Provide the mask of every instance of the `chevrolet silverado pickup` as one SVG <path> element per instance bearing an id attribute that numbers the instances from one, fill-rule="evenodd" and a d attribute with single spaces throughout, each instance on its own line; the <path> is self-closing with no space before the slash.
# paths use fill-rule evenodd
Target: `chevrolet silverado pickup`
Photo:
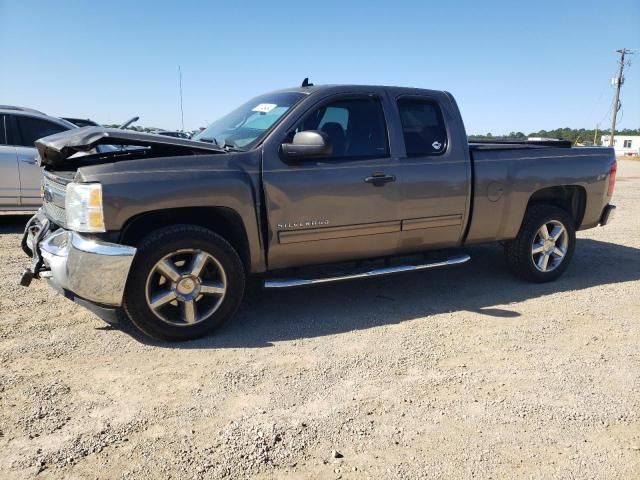
<path id="1" fill-rule="evenodd" d="M 432 268 L 463 263 L 469 259 L 462 246 L 497 241 L 504 245 L 507 266 L 517 275 L 534 283 L 556 280 L 568 266 L 576 245 L 575 231 L 605 225 L 612 217 L 616 161 L 612 148 L 573 148 L 565 142 L 469 143 L 456 102 L 448 92 L 410 88 L 346 85 L 314 86 L 305 81 L 302 86 L 260 95 L 237 108 L 189 140 L 99 127 L 85 127 L 45 137 L 36 142 L 43 173 L 43 206 L 28 224 L 21 244 L 32 259 L 20 282 L 27 286 L 33 278 L 45 278 L 65 296 L 95 311 L 124 313 L 136 327 L 150 336 L 170 340 L 186 340 L 206 335 L 233 316 L 241 302 L 248 278 L 261 278 L 265 287 L 283 288 Z M 98 145 L 115 146 L 106 153 L 95 153 Z"/>

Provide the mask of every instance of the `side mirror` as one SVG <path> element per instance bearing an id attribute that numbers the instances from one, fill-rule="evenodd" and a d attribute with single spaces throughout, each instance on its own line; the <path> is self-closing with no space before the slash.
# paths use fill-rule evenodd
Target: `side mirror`
<path id="1" fill-rule="evenodd" d="M 315 130 L 309 130 L 296 133 L 293 139 L 292 143 L 286 143 L 282 144 L 282 151 L 285 156 L 291 159 L 320 157 L 332 155 L 332 148 L 327 135 L 323 132 Z"/>

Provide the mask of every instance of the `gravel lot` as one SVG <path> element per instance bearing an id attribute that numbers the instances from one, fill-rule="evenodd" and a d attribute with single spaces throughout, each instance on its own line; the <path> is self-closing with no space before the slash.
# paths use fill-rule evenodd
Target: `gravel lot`
<path id="1" fill-rule="evenodd" d="M 57 295 L 42 281 L 25 290 L 16 283 L 26 261 L 17 244 L 26 218 L 0 216 L 0 478 L 303 478 L 640 478 L 640 162 L 622 161 L 619 167 L 615 201 L 619 208 L 614 224 L 580 233 L 576 253 L 568 272 L 556 283 L 536 286 L 518 281 L 507 272 L 500 246 L 468 248 L 473 260 L 469 264 L 450 269 L 305 289 L 257 292 L 248 298 L 237 319 L 213 338 L 177 345 L 147 342 L 126 329 L 113 329 L 89 312 Z"/>

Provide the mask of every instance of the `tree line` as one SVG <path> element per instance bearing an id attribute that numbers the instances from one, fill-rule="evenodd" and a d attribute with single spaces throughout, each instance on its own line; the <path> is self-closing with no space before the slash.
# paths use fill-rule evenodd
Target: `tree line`
<path id="1" fill-rule="evenodd" d="M 611 130 L 579 129 L 575 129 L 567 128 L 559 128 L 552 130 L 541 130 L 527 134 L 520 132 L 511 132 L 507 134 L 501 134 L 495 135 L 491 133 L 469 135 L 469 140 L 486 140 L 490 141 L 497 140 L 516 140 L 523 141 L 530 137 L 538 137 L 568 140 L 574 143 L 585 143 L 594 142 L 595 137 L 595 144 L 601 144 L 601 139 L 602 135 L 609 135 Z M 634 129 L 627 129 L 616 130 L 616 135 L 640 135 L 640 128 Z"/>
<path id="2" fill-rule="evenodd" d="M 527 134 L 513 131 L 507 134 L 492 134 L 491 132 L 484 134 L 473 134 L 468 136 L 470 141 L 510 141 L 508 140 L 524 141 L 531 137 L 536 137 L 549 138 L 563 140 L 568 140 L 574 143 L 593 143 L 595 137 L 595 144 L 601 144 L 601 139 L 602 135 L 609 135 L 611 130 L 579 129 L 574 129 L 566 127 L 549 130 L 541 130 Z M 132 125 L 127 129 L 142 132 L 153 132 L 164 129 L 153 127 L 145 127 L 136 125 Z M 616 135 L 640 135 L 640 128 L 634 129 L 627 129 L 616 130 Z M 106 127 L 117 128 L 119 125 L 103 125 Z"/>

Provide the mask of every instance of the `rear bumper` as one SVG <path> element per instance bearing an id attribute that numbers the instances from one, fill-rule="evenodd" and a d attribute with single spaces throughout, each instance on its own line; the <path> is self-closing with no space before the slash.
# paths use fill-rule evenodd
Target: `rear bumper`
<path id="1" fill-rule="evenodd" d="M 603 210 L 599 223 L 602 227 L 608 224 L 614 218 L 615 214 L 616 206 L 614 205 L 608 204 Z"/>
<path id="2" fill-rule="evenodd" d="M 136 249 L 132 247 L 99 241 L 76 232 L 58 228 L 36 238 L 33 234 L 33 229 L 28 228 L 25 234 L 24 242 L 32 254 L 41 257 L 41 267 L 34 271 L 35 275 L 49 280 L 56 289 L 70 293 L 74 296 L 104 306 L 118 307 L 122 305 L 125 286 Z"/>

